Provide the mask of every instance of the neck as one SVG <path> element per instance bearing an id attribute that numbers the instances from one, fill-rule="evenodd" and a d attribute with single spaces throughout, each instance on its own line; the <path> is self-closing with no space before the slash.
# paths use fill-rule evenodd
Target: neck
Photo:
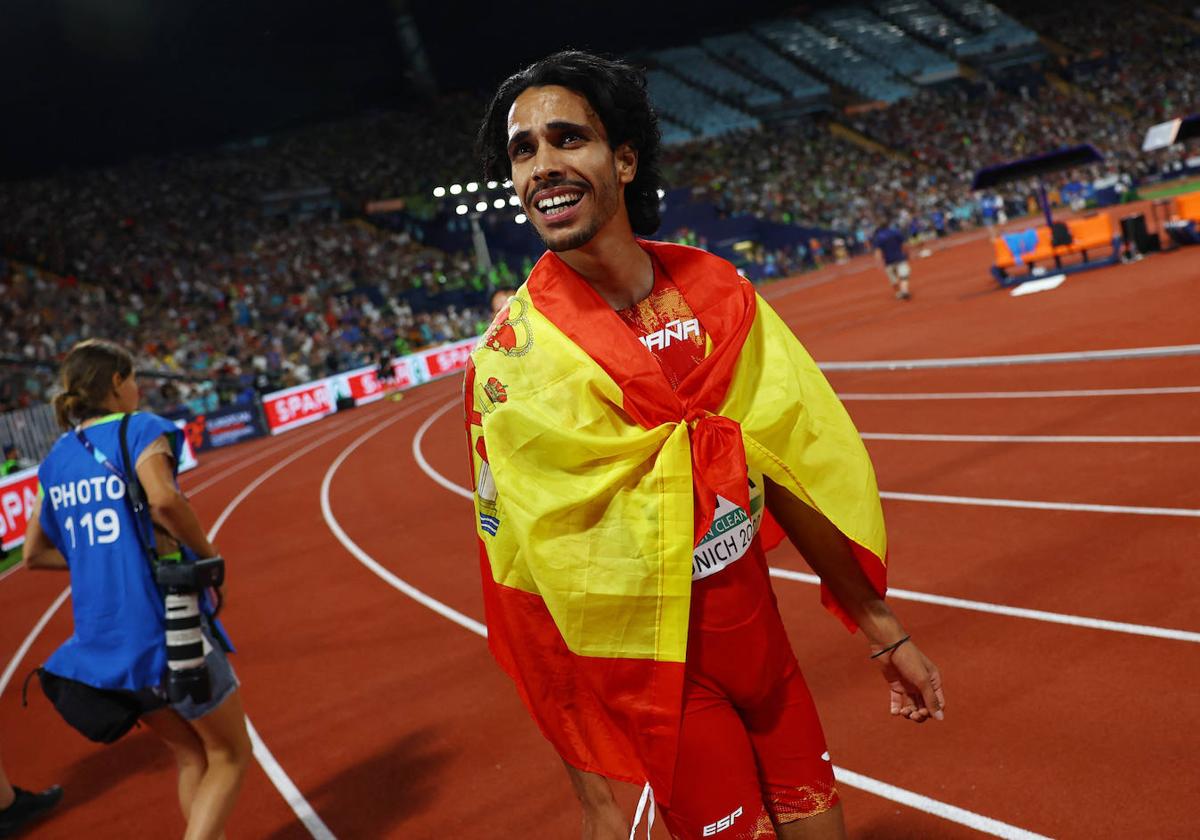
<path id="1" fill-rule="evenodd" d="M 652 289 L 654 280 L 653 266 L 650 257 L 637 243 L 625 213 L 617 213 L 612 220 L 583 247 L 559 253 L 559 257 L 586 280 L 603 300 L 616 310 L 629 308 L 647 297 Z"/>

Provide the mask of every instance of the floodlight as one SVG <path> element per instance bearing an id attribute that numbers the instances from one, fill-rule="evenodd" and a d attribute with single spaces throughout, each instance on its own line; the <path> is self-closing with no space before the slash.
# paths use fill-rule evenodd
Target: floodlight
<path id="1" fill-rule="evenodd" d="M 450 194 L 455 195 L 459 195 L 462 191 L 462 186 L 456 183 L 451 185 L 449 189 Z"/>
<path id="2" fill-rule="evenodd" d="M 498 182 L 494 180 L 487 181 L 487 188 L 492 191 L 498 187 Z"/>
<path id="3" fill-rule="evenodd" d="M 523 224 L 527 221 L 527 217 L 524 213 L 516 214 L 514 221 L 518 224 Z"/>
<path id="4" fill-rule="evenodd" d="M 657 191 L 657 195 L 659 199 L 661 199 L 665 197 L 665 191 L 661 188 L 660 187 Z"/>
<path id="5" fill-rule="evenodd" d="M 446 195 L 446 188 L 442 186 L 434 187 L 433 193 L 434 197 L 440 198 Z"/>
<path id="6" fill-rule="evenodd" d="M 493 207 L 496 209 L 502 209 L 505 205 L 506 201 L 502 198 L 498 198 L 493 201 Z"/>
<path id="7" fill-rule="evenodd" d="M 469 192 L 475 192 L 478 190 L 479 186 L 477 182 L 469 182 L 466 186 L 466 190 Z"/>
<path id="8" fill-rule="evenodd" d="M 466 204 L 461 204 L 456 207 L 456 213 L 459 215 L 463 215 L 467 213 L 469 208 Z"/>
<path id="9" fill-rule="evenodd" d="M 484 212 L 488 207 L 487 201 L 479 201 L 475 206 L 475 210 L 478 212 Z"/>
<path id="10" fill-rule="evenodd" d="M 503 188 L 507 189 L 512 187 L 513 183 L 511 180 L 505 180 L 502 184 Z"/>
<path id="11" fill-rule="evenodd" d="M 521 203 L 517 196 L 514 195 L 509 198 L 509 204 L 512 206 L 517 206 Z"/>

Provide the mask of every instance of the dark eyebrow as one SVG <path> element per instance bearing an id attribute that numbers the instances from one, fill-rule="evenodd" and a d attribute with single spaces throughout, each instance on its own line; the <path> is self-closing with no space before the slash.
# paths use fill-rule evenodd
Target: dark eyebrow
<path id="1" fill-rule="evenodd" d="M 573 132 L 585 137 L 595 137 L 595 131 L 589 126 L 561 120 L 549 122 L 547 128 L 560 132 Z M 532 135 L 532 130 L 526 129 L 517 132 L 510 138 L 506 147 L 511 150 L 514 146 L 527 139 Z"/>

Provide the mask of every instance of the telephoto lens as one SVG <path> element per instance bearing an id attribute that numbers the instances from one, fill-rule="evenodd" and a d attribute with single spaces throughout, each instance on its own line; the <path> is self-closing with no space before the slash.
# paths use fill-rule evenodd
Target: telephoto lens
<path id="1" fill-rule="evenodd" d="M 165 595 L 167 660 L 168 668 L 167 693 L 171 703 L 178 703 L 189 697 L 196 703 L 206 703 L 211 697 L 211 689 L 205 654 L 198 594 L 194 591 L 180 591 L 172 589 Z"/>

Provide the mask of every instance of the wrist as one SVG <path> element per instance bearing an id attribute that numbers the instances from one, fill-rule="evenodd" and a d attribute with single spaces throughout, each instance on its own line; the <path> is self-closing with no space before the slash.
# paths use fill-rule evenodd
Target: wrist
<path id="1" fill-rule="evenodd" d="M 873 647 L 888 646 L 907 634 L 904 627 L 881 597 L 862 603 L 851 616 L 859 626 L 868 642 Z"/>

